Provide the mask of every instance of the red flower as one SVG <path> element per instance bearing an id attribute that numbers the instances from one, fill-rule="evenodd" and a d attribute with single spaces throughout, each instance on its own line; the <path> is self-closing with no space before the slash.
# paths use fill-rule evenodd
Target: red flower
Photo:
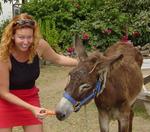
<path id="1" fill-rule="evenodd" d="M 137 37 L 141 36 L 140 35 L 140 32 L 136 31 L 135 30 L 132 34 L 132 36 Z"/>
<path id="2" fill-rule="evenodd" d="M 128 39 L 128 35 L 124 35 L 121 39 L 122 42 L 128 42 L 129 40 Z"/>
<path id="3" fill-rule="evenodd" d="M 121 39 L 120 41 L 124 43 L 122 44 L 124 44 L 128 45 L 133 46 L 133 43 L 128 39 L 128 35 L 124 35 Z"/>
<path id="4" fill-rule="evenodd" d="M 97 48 L 94 44 L 93 49 L 97 49 Z"/>
<path id="5" fill-rule="evenodd" d="M 67 52 L 71 53 L 74 52 L 74 48 L 73 47 L 69 47 L 67 50 Z"/>
<path id="6" fill-rule="evenodd" d="M 82 39 L 84 40 L 88 40 L 89 39 L 89 35 L 86 33 L 84 33 Z"/>
<path id="7" fill-rule="evenodd" d="M 103 30 L 102 33 L 107 34 L 108 34 L 108 35 L 112 33 L 112 29 L 108 29 L 110 28 Z"/>

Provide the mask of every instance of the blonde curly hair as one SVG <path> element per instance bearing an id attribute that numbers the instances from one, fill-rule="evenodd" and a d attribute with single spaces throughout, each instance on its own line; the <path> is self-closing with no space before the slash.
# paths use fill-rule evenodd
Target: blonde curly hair
<path id="1" fill-rule="evenodd" d="M 26 13 L 23 13 L 19 15 L 14 17 L 7 26 L 6 26 L 2 35 L 0 47 L 0 59 L 3 61 L 7 61 L 10 56 L 10 52 L 13 47 L 14 43 L 13 37 L 17 29 L 19 29 L 23 28 L 28 27 L 32 29 L 33 29 L 33 43 L 30 48 L 29 60 L 28 63 L 32 63 L 33 59 L 36 54 L 36 49 L 39 43 L 39 41 L 41 38 L 41 37 L 38 25 L 36 21 L 34 20 L 33 20 L 32 16 L 31 16 Z M 21 20 L 29 20 L 33 22 L 35 23 L 33 24 L 19 24 L 17 23 Z"/>

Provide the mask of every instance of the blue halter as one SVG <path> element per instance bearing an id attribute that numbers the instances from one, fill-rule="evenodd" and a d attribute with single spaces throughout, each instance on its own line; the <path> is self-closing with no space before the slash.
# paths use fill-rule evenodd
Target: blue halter
<path id="1" fill-rule="evenodd" d="M 101 88 L 101 82 L 99 80 L 96 82 L 96 86 L 92 93 L 90 94 L 82 100 L 81 101 L 77 101 L 66 92 L 64 92 L 63 96 L 69 101 L 70 101 L 74 108 L 74 112 L 80 111 L 79 110 L 81 107 L 83 105 L 90 100 L 94 98 L 95 98 L 95 97 L 99 92 L 100 94 Z"/>

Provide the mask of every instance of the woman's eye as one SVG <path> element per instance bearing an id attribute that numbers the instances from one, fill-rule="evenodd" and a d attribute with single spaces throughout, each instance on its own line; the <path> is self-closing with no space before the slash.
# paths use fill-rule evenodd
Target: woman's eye
<path id="1" fill-rule="evenodd" d="M 19 39 L 24 39 L 24 37 L 23 36 L 19 36 Z"/>
<path id="2" fill-rule="evenodd" d="M 27 39 L 29 40 L 33 38 L 32 36 L 28 36 Z"/>

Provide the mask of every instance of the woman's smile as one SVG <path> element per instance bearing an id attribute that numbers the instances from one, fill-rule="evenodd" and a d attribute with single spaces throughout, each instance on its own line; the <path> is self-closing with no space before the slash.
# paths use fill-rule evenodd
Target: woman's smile
<path id="1" fill-rule="evenodd" d="M 24 28 L 16 30 L 16 32 L 14 36 L 15 41 L 15 45 L 17 49 L 23 51 L 27 51 L 32 44 L 33 40 L 33 30 L 30 28 Z"/>

